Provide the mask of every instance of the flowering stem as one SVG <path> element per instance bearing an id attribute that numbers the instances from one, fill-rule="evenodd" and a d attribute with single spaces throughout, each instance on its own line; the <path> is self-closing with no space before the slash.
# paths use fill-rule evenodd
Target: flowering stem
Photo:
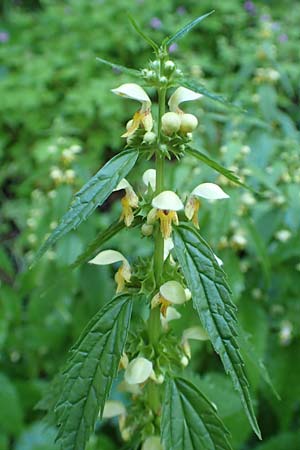
<path id="1" fill-rule="evenodd" d="M 165 157 L 161 151 L 161 119 L 165 111 L 166 91 L 166 87 L 160 87 L 158 90 L 158 133 L 156 157 L 156 195 L 163 191 L 164 187 L 164 169 Z M 154 271 L 156 283 L 156 287 L 159 287 L 161 283 L 164 259 L 164 241 L 159 226 L 156 231 L 155 237 L 154 260 Z M 159 308 L 155 308 L 150 312 L 149 325 L 149 331 L 150 339 L 153 343 L 158 341 L 161 327 L 160 322 L 160 313 Z M 162 72 L 162 67 L 163 61 L 161 58 L 160 63 L 160 75 Z"/>

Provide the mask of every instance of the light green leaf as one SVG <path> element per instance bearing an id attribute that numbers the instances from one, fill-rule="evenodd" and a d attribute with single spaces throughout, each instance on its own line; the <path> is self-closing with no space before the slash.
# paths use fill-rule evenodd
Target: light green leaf
<path id="1" fill-rule="evenodd" d="M 138 70 L 130 68 L 117 64 L 111 62 L 106 60 L 99 57 L 97 57 L 96 60 L 101 63 L 106 65 L 116 70 L 138 78 L 140 77 L 140 73 Z"/>
<path id="2" fill-rule="evenodd" d="M 177 378 L 168 378 L 166 384 L 162 413 L 162 440 L 166 449 L 169 448 L 173 450 L 230 450 L 232 448 L 228 440 L 228 432 L 221 420 L 218 416 L 214 407 L 208 399 L 191 382 L 179 377 Z"/>
<path id="3" fill-rule="evenodd" d="M 240 180 L 238 176 L 234 174 L 235 173 L 225 168 L 198 150 L 188 146 L 185 149 L 186 153 L 196 158 L 215 170 L 219 173 L 221 174 L 231 181 L 249 190 L 253 191 L 254 190 L 242 182 Z"/>
<path id="4" fill-rule="evenodd" d="M 228 99 L 219 94 L 217 94 L 208 90 L 204 85 L 194 81 L 195 80 L 190 80 L 185 78 L 182 80 L 180 80 L 180 85 L 192 90 L 201 94 L 228 107 L 236 109 L 241 112 L 246 112 L 246 111 L 230 102 Z"/>
<path id="5" fill-rule="evenodd" d="M 128 14 L 128 17 L 131 23 L 131 24 L 137 33 L 153 48 L 156 53 L 158 50 L 158 45 L 149 37 L 144 33 L 132 16 Z"/>
<path id="6" fill-rule="evenodd" d="M 4 373 L 0 373 L 0 387 L 1 385 L 0 394 L 0 427 L 1 431 L 5 432 L 12 435 L 18 435 L 22 429 L 23 423 L 23 417 L 22 406 L 15 386 Z"/>
<path id="7" fill-rule="evenodd" d="M 39 249 L 32 265 L 34 265 L 40 257 L 44 254 L 46 250 L 71 230 L 76 228 L 93 213 L 96 207 L 102 205 L 107 198 L 120 181 L 127 175 L 134 165 L 138 156 L 138 150 L 129 150 L 121 153 L 115 156 L 88 181 L 75 196 L 75 198 L 68 212 L 62 218 L 59 224 L 46 241 Z"/>
<path id="8" fill-rule="evenodd" d="M 216 11 L 214 10 L 211 11 L 197 18 L 190 22 L 178 31 L 166 41 L 166 45 L 168 46 L 174 42 L 177 41 L 183 37 L 188 33 L 199 23 L 203 20 L 210 15 Z"/>
<path id="9" fill-rule="evenodd" d="M 113 378 L 115 377 L 126 339 L 130 322 L 132 307 L 132 298 L 125 294 L 116 297 L 99 311 L 90 322 L 71 351 L 71 355 L 62 374 L 62 384 L 60 397 L 56 405 L 56 418 L 59 429 L 57 440 L 64 450 L 83 450 L 96 421 L 98 414 L 102 414 L 105 401 L 109 394 Z"/>
<path id="10" fill-rule="evenodd" d="M 225 280 L 225 274 L 218 264 L 210 247 L 200 235 L 198 231 L 188 224 L 180 224 L 174 231 L 174 237 L 175 251 L 188 285 L 192 293 L 193 304 L 199 315 L 200 319 L 208 334 L 215 350 L 220 356 L 226 372 L 230 374 L 235 388 L 238 392 L 250 423 L 257 436 L 261 439 L 261 434 L 256 419 L 250 395 L 248 383 L 237 339 L 235 307 L 231 300 L 231 292 Z"/>

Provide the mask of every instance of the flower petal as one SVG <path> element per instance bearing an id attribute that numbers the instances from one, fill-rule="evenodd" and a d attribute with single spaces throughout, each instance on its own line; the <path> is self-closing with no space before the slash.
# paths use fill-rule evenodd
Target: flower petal
<path id="1" fill-rule="evenodd" d="M 155 191 L 156 187 L 156 170 L 154 169 L 149 169 L 145 171 L 142 177 L 143 183 L 148 187 L 149 183 L 153 191 Z"/>
<path id="2" fill-rule="evenodd" d="M 168 258 L 169 254 L 174 247 L 174 244 L 172 238 L 170 237 L 171 238 L 164 239 L 164 260 L 166 260 Z"/>
<path id="3" fill-rule="evenodd" d="M 192 191 L 191 195 L 200 197 L 205 198 L 211 200 L 222 199 L 229 198 L 229 195 L 224 192 L 219 186 L 213 183 L 203 183 L 199 185 Z"/>
<path id="4" fill-rule="evenodd" d="M 106 401 L 104 406 L 103 415 L 102 417 L 107 419 L 124 414 L 125 414 L 126 411 L 124 406 L 121 402 L 113 400 L 110 400 Z"/>
<path id="5" fill-rule="evenodd" d="M 155 197 L 153 198 L 152 202 L 152 206 L 155 208 L 163 210 L 169 210 L 176 211 L 181 210 L 185 207 L 184 206 L 182 202 L 178 196 L 172 191 L 163 191 Z"/>
<path id="6" fill-rule="evenodd" d="M 137 384 L 142 383 L 148 379 L 153 371 L 153 367 L 152 362 L 145 358 L 141 357 L 137 357 L 130 362 L 126 369 L 124 377 L 126 382 L 129 384 Z"/>
<path id="7" fill-rule="evenodd" d="M 186 297 L 185 290 L 182 285 L 178 282 L 174 280 L 170 280 L 163 284 L 160 288 L 160 293 L 162 297 L 173 304 L 181 304 L 186 302 Z"/>
<path id="8" fill-rule="evenodd" d="M 189 339 L 204 341 L 209 339 L 209 337 L 208 335 L 202 326 L 196 326 L 185 329 L 183 333 L 182 340 L 185 341 Z"/>
<path id="9" fill-rule="evenodd" d="M 105 250 L 96 255 L 91 261 L 90 259 L 89 263 L 99 265 L 107 265 L 112 264 L 118 262 L 127 262 L 126 258 L 119 252 L 114 250 Z"/>
<path id="10" fill-rule="evenodd" d="M 116 188 L 112 191 L 118 191 L 124 189 L 131 188 L 131 186 L 129 182 L 124 178 L 118 183 L 118 184 Z"/>
<path id="11" fill-rule="evenodd" d="M 149 436 L 144 442 L 142 446 L 141 450 L 163 450 L 163 447 L 160 441 L 160 437 L 158 436 Z"/>
<path id="12" fill-rule="evenodd" d="M 195 92 L 191 90 L 184 87 L 179 87 L 171 96 L 168 103 L 170 111 L 174 112 L 178 112 L 178 105 L 182 103 L 183 102 L 196 100 L 202 97 L 204 95 Z"/>
<path id="13" fill-rule="evenodd" d="M 151 106 L 151 101 L 149 97 L 142 87 L 135 83 L 126 83 L 124 84 L 123 84 L 117 88 L 110 90 L 117 95 L 127 98 L 131 99 L 136 100 L 142 103 L 146 103 Z"/>

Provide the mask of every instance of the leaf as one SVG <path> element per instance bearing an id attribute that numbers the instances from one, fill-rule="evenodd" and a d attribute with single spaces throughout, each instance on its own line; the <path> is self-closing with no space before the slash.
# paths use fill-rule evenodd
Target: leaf
<path id="1" fill-rule="evenodd" d="M 105 401 L 109 394 L 113 378 L 116 374 L 125 343 L 130 322 L 132 307 L 132 298 L 124 294 L 116 297 L 98 312 L 89 323 L 72 349 L 72 354 L 67 363 L 62 376 L 63 380 L 60 397 L 56 405 L 55 412 L 59 429 L 57 440 L 64 450 L 83 450 L 95 423 L 98 413 L 102 414 Z"/>
<path id="2" fill-rule="evenodd" d="M 198 150 L 188 146 L 185 149 L 186 153 L 196 158 L 215 170 L 219 173 L 221 174 L 231 181 L 253 192 L 253 189 L 242 182 L 240 180 L 238 176 L 234 174 L 235 173 L 225 168 Z"/>
<path id="3" fill-rule="evenodd" d="M 253 347 L 249 341 L 249 336 L 247 336 L 247 333 L 243 332 L 239 325 L 239 338 L 238 338 L 241 349 L 243 353 L 249 360 L 253 365 L 258 373 L 269 387 L 276 399 L 280 401 L 281 399 L 272 382 L 268 371 L 263 361 L 256 353 Z"/>
<path id="4" fill-rule="evenodd" d="M 166 44 L 168 46 L 174 42 L 180 39 L 186 35 L 188 33 L 199 23 L 203 20 L 210 15 L 216 11 L 214 10 L 211 11 L 195 19 L 176 32 L 174 35 L 167 39 Z"/>
<path id="5" fill-rule="evenodd" d="M 166 448 L 170 448 L 173 450 L 229 450 L 232 448 L 228 440 L 228 432 L 221 420 L 218 416 L 214 407 L 208 399 L 190 382 L 180 377 L 176 378 L 168 378 L 166 383 L 164 399 L 162 411 L 162 440 Z"/>
<path id="6" fill-rule="evenodd" d="M 137 33 L 153 48 L 156 53 L 158 50 L 158 45 L 149 37 L 143 32 L 137 23 L 132 16 L 128 14 L 129 22 L 130 20 L 131 24 Z"/>
<path id="7" fill-rule="evenodd" d="M 69 210 L 62 218 L 59 224 L 46 241 L 39 249 L 31 267 L 37 262 L 50 246 L 54 244 L 62 237 L 70 231 L 77 228 L 80 224 L 90 216 L 97 206 L 101 206 L 120 181 L 127 175 L 134 165 L 138 156 L 138 150 L 130 150 L 119 154 L 115 156 L 88 181 L 75 196 L 75 198 Z"/>
<path id="8" fill-rule="evenodd" d="M 116 70 L 117 71 L 136 77 L 140 77 L 140 73 L 138 70 L 130 68 L 117 64 L 111 62 L 106 60 L 99 57 L 97 57 L 96 60 L 101 63 L 111 67 L 111 68 Z"/>
<path id="9" fill-rule="evenodd" d="M 84 263 L 90 260 L 99 251 L 103 244 L 111 238 L 120 231 L 126 227 L 123 221 L 122 222 L 118 220 L 112 224 L 109 228 L 104 231 L 101 231 L 96 237 L 88 246 L 86 250 L 80 254 L 71 266 L 73 269 Z"/>
<path id="10" fill-rule="evenodd" d="M 215 351 L 219 354 L 226 372 L 230 374 L 235 388 L 238 392 L 250 423 L 257 436 L 261 439 L 261 434 L 256 420 L 250 395 L 248 383 L 237 339 L 235 307 L 231 300 L 231 292 L 225 280 L 225 274 L 218 264 L 211 249 L 195 228 L 188 224 L 182 224 L 174 229 L 174 242 L 176 254 L 189 288 L 192 293 L 193 304 L 199 315 L 201 321 L 209 336 Z"/>
<path id="11" fill-rule="evenodd" d="M 232 103 L 226 98 L 219 94 L 217 94 L 208 90 L 204 85 L 189 79 L 184 79 L 180 81 L 180 85 L 192 90 L 201 94 L 228 107 L 236 109 L 241 112 L 246 112 L 245 110 L 238 106 Z"/>

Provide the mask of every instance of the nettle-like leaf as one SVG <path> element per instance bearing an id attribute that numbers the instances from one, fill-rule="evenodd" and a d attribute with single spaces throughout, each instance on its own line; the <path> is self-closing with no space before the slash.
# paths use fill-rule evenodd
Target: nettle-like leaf
<path id="1" fill-rule="evenodd" d="M 238 176 L 233 172 L 225 168 L 215 161 L 200 151 L 189 146 L 186 146 L 185 151 L 188 154 L 194 157 L 224 176 L 231 181 L 253 192 L 253 189 L 248 186 L 242 182 Z"/>
<path id="2" fill-rule="evenodd" d="M 193 304 L 199 315 L 200 319 L 208 334 L 215 350 L 220 356 L 226 372 L 230 374 L 235 388 L 238 392 L 250 423 L 257 436 L 261 439 L 261 434 L 256 419 L 249 391 L 249 384 L 246 375 L 243 360 L 239 348 L 237 337 L 236 309 L 231 299 L 231 292 L 226 282 L 224 273 L 218 264 L 212 250 L 196 229 L 189 224 L 182 224 L 174 229 L 174 241 L 176 254 L 189 288 L 192 293 Z"/>
<path id="3" fill-rule="evenodd" d="M 101 206 L 117 185 L 129 172 L 133 167 L 138 157 L 138 150 L 127 150 L 115 156 L 109 161 L 87 182 L 75 196 L 75 198 L 69 210 L 65 213 L 56 229 L 51 234 L 46 241 L 40 248 L 33 262 L 34 265 L 40 257 L 45 253 L 47 249 L 58 241 L 62 237 L 70 231 L 77 228 L 80 224 L 90 216 L 97 206 Z"/>
<path id="4" fill-rule="evenodd" d="M 136 70 L 137 69 L 130 68 L 117 64 L 114 63 L 99 57 L 97 57 L 96 60 L 101 63 L 105 65 L 110 67 L 118 72 L 125 73 L 131 76 L 138 78 L 140 78 L 140 71 Z"/>
<path id="5" fill-rule="evenodd" d="M 133 303 L 132 296 L 124 294 L 116 297 L 102 308 L 93 318 L 87 326 L 71 351 L 71 356 L 68 361 L 62 375 L 61 393 L 55 409 L 56 419 L 59 429 L 57 440 L 63 450 L 84 450 L 88 438 L 94 427 L 97 416 L 102 414 L 105 401 L 108 397 L 113 379 L 116 375 L 119 363 L 125 344 L 129 327 Z"/>
<path id="6" fill-rule="evenodd" d="M 240 112 L 246 112 L 245 110 L 229 101 L 227 98 L 219 94 L 212 92 L 209 90 L 202 84 L 193 80 L 188 79 L 186 78 L 182 78 L 184 79 L 180 80 L 180 85 L 199 93 L 211 99 L 212 100 L 216 101 L 227 107 L 229 107 L 237 110 Z"/>
<path id="7" fill-rule="evenodd" d="M 158 52 L 158 46 L 150 37 L 145 34 L 141 28 L 130 14 L 128 14 L 128 17 L 131 24 L 135 30 L 144 40 L 146 42 L 151 46 L 156 53 Z"/>
<path id="8" fill-rule="evenodd" d="M 231 450 L 232 448 L 228 440 L 229 433 L 218 416 L 214 407 L 204 394 L 190 382 L 180 377 L 176 378 L 168 378 L 166 384 L 162 413 L 162 440 L 166 449 L 179 450 Z"/>
<path id="9" fill-rule="evenodd" d="M 197 25 L 203 20 L 216 11 L 214 10 L 211 11 L 197 18 L 190 22 L 179 30 L 176 33 L 166 40 L 166 45 L 168 46 L 174 42 L 175 42 L 182 38 L 188 33 Z"/>

